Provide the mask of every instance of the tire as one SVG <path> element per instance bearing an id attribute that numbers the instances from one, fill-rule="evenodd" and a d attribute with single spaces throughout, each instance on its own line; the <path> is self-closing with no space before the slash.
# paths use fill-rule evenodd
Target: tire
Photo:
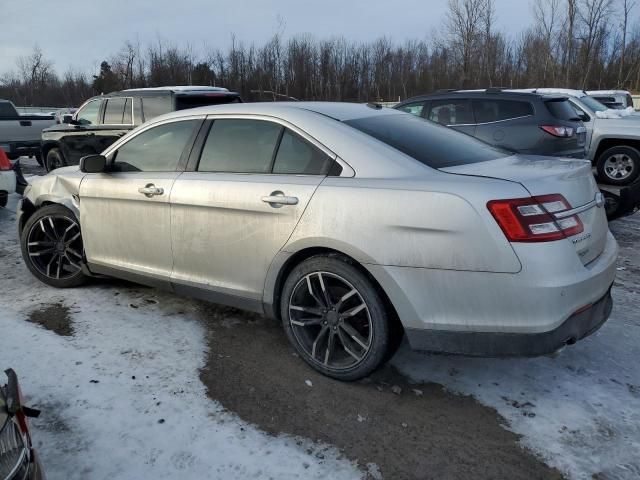
<path id="1" fill-rule="evenodd" d="M 53 148 L 47 152 L 45 163 L 45 169 L 49 172 L 61 167 L 66 166 L 66 161 L 65 163 L 64 157 L 61 152 L 58 148 Z"/>
<path id="2" fill-rule="evenodd" d="M 627 185 L 634 182 L 640 174 L 640 151 L 630 146 L 618 146 L 607 149 L 599 156 L 596 167 L 597 169 L 599 181 L 606 184 L 622 186 Z"/>
<path id="3" fill-rule="evenodd" d="M 339 255 L 318 255 L 304 261 L 292 269 L 284 284 L 280 302 L 281 317 L 287 337 L 299 355 L 313 368 L 326 376 L 345 381 L 354 381 L 369 375 L 385 361 L 390 347 L 390 337 L 389 318 L 382 300 L 370 280 L 345 258 Z M 329 294 L 329 302 L 323 293 L 323 286 Z"/>
<path id="4" fill-rule="evenodd" d="M 71 211 L 61 205 L 49 205 L 39 209 L 27 220 L 21 233 L 21 247 L 23 258 L 28 268 L 37 279 L 46 284 L 58 288 L 70 288 L 79 286 L 87 282 L 87 276 L 82 272 L 83 254 L 82 238 L 79 223 Z"/>
<path id="5" fill-rule="evenodd" d="M 41 153 L 37 153 L 35 156 L 35 158 L 38 164 L 42 167 L 44 167 L 44 162 Z"/>

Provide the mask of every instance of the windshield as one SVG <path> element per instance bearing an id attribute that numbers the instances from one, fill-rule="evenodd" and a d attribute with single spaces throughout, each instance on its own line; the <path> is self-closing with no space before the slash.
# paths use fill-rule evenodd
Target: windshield
<path id="1" fill-rule="evenodd" d="M 589 96 L 579 97 L 580 102 L 581 102 L 589 108 L 595 112 L 608 110 L 608 107 L 607 107 L 600 102 L 594 98 Z"/>
<path id="2" fill-rule="evenodd" d="M 512 153 L 489 145 L 465 134 L 410 114 L 399 114 L 395 115 L 386 115 L 349 120 L 344 122 L 354 128 L 412 157 L 423 164 L 436 169 L 487 161 L 512 155 Z"/>

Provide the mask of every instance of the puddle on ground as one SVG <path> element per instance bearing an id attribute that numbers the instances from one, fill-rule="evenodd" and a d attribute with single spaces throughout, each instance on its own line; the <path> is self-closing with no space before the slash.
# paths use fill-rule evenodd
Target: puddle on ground
<path id="1" fill-rule="evenodd" d="M 74 330 L 69 308 L 61 303 L 56 303 L 52 304 L 43 304 L 40 309 L 32 311 L 27 319 L 30 322 L 38 324 L 55 333 L 62 336 L 71 336 L 74 334 Z"/>

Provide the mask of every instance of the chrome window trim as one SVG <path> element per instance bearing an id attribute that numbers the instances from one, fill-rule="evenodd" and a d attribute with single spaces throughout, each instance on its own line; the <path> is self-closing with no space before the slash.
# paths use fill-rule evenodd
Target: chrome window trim
<path id="1" fill-rule="evenodd" d="M 79 107 L 77 111 L 74 113 L 72 119 L 77 120 L 80 113 L 83 109 L 91 103 L 94 102 L 101 102 L 105 99 L 102 97 L 98 97 L 100 98 L 94 98 L 87 101 Z M 99 113 L 102 107 L 101 103 L 98 110 L 98 114 Z M 99 123 L 95 124 L 89 124 L 92 125 L 99 125 Z"/>
<path id="2" fill-rule="evenodd" d="M 446 125 L 447 127 L 468 126 L 476 126 L 489 125 L 503 122 L 521 119 L 531 117 L 535 115 L 531 114 L 529 115 L 521 116 L 489 122 L 474 123 L 462 124 L 454 124 Z"/>
<path id="3" fill-rule="evenodd" d="M 115 152 L 118 148 L 132 140 L 141 134 L 152 128 L 166 124 L 180 121 L 195 120 L 204 120 L 207 115 L 193 115 L 169 118 L 152 123 L 146 123 L 134 130 L 132 134 L 127 135 L 110 146 L 102 153 L 107 158 Z"/>

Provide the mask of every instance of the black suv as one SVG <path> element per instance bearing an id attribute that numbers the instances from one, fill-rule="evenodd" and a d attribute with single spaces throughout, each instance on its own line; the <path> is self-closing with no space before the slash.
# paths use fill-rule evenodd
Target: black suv
<path id="1" fill-rule="evenodd" d="M 585 158 L 586 130 L 565 96 L 510 92 L 499 89 L 488 89 L 477 91 L 467 91 L 449 90 L 412 98 L 398 104 L 394 108 L 411 113 L 471 135 L 486 142 L 518 153 L 538 155 L 580 158 Z"/>
<path id="2" fill-rule="evenodd" d="M 42 131 L 42 155 L 47 171 L 64 166 L 77 164 L 83 156 L 100 153 L 117 140 L 134 128 L 157 116 L 174 111 L 210 105 L 242 102 L 240 95 L 223 88 L 214 87 L 183 86 L 171 87 L 146 88 L 125 90 L 91 98 L 72 116 L 65 116 L 62 123 Z"/>

